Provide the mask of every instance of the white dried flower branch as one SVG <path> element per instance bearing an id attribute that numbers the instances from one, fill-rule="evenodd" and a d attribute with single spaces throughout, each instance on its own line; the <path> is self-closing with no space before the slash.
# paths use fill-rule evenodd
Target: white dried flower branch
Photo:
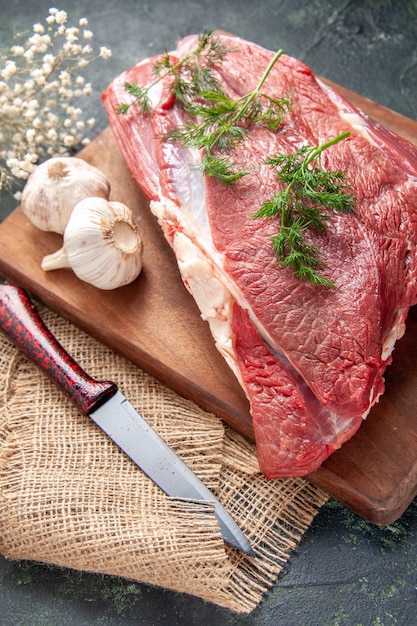
<path id="1" fill-rule="evenodd" d="M 44 24 L 34 23 L 30 36 L 22 43 L 22 35 L 16 35 L 14 44 L 8 49 L 0 50 L 0 190 L 5 189 L 12 191 L 17 181 L 25 181 L 38 163 L 53 156 L 66 156 L 75 148 L 89 142 L 84 133 L 95 125 L 95 119 L 83 119 L 83 111 L 76 101 L 92 94 L 92 86 L 82 75 L 82 70 L 97 58 L 108 59 L 112 51 L 102 46 L 98 54 L 94 54 L 91 44 L 93 33 L 87 29 L 88 20 L 82 17 L 77 27 L 67 25 L 68 16 L 65 11 L 51 8 Z M 14 197 L 20 197 L 18 191 Z"/>

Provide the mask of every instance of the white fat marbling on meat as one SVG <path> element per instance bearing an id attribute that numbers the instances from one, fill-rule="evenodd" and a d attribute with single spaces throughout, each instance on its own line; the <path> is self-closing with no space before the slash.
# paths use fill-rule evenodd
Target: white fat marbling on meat
<path id="1" fill-rule="evenodd" d="M 239 381 L 243 385 L 237 363 L 233 345 L 231 324 L 232 318 L 232 311 L 234 300 L 230 292 L 215 271 L 208 259 L 201 251 L 198 246 L 193 243 L 181 232 L 176 232 L 172 241 L 172 246 L 175 254 L 182 279 L 186 287 L 193 296 L 200 311 L 202 319 L 208 322 L 216 347 L 225 359 Z"/>
<path id="2" fill-rule="evenodd" d="M 149 103 L 152 108 L 156 108 L 159 104 L 161 100 L 163 91 L 163 85 L 162 81 L 160 82 L 156 82 L 149 88 L 147 96 L 148 94 Z"/>
<path id="3" fill-rule="evenodd" d="M 407 312 L 404 310 L 398 310 L 396 320 L 390 331 L 385 339 L 384 343 L 383 343 L 381 356 L 382 360 L 386 360 L 390 356 L 394 349 L 396 342 L 404 335 L 406 328 L 405 323 L 405 319 Z"/>
<path id="4" fill-rule="evenodd" d="M 333 90 L 324 83 L 318 79 L 317 81 L 338 109 L 340 117 L 343 120 L 370 143 L 376 147 L 378 144 L 373 137 L 366 119 L 363 114 L 361 114 L 356 110 L 350 107 L 349 103 L 343 99 Z"/>

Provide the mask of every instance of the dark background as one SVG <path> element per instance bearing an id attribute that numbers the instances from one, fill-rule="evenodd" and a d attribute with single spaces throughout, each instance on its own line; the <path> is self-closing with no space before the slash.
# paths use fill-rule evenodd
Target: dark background
<path id="1" fill-rule="evenodd" d="M 84 625 L 195 625 L 351 626 L 417 625 L 417 504 L 416 500 L 397 522 L 383 529 L 373 526 L 331 500 L 320 512 L 275 585 L 258 608 L 249 616 L 239 616 L 195 598 L 114 578 L 70 571 L 28 562 L 16 563 L 0 558 L 0 624 L 7 626 Z M 77 24 L 80 17 L 88 17 L 95 49 L 102 45 L 113 49 L 112 59 L 92 64 L 85 74 L 93 84 L 94 94 L 84 106 L 87 113 L 96 118 L 95 134 L 108 125 L 99 95 L 114 76 L 140 59 L 173 47 L 178 39 L 187 34 L 215 28 L 224 29 L 274 50 L 280 48 L 304 61 L 317 73 L 417 121 L 417 1 L 258 0 L 200 2 L 196 0 L 119 0 L 72 0 L 56 7 L 68 11 L 70 24 Z M 0 47 L 9 46 L 13 33 L 29 29 L 48 15 L 49 1 L 0 1 Z M 4 218 L 17 203 L 1 195 L 0 219 Z"/>

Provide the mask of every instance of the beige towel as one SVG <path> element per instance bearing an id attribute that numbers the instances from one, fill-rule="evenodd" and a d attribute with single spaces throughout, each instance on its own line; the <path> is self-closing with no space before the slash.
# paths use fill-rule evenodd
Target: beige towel
<path id="1" fill-rule="evenodd" d="M 254 447 L 224 425 L 220 419 L 179 396 L 45 307 L 38 305 L 38 310 L 51 330 L 80 365 L 94 378 L 113 380 L 152 426 L 218 497 L 247 535 L 257 555 L 251 558 L 228 546 L 222 540 L 211 506 L 181 501 L 167 497 L 122 453 L 92 421 L 80 414 L 63 393 L 42 371 L 25 357 L 0 332 L 0 550 L 6 558 L 32 560 L 85 571 L 114 575 L 187 593 L 241 613 L 253 610 L 276 579 L 280 571 L 327 496 L 303 479 L 288 479 L 269 482 L 259 473 Z"/>

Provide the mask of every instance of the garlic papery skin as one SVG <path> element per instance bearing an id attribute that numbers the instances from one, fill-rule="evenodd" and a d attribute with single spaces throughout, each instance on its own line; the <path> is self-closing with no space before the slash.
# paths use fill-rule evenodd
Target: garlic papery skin
<path id="1" fill-rule="evenodd" d="M 111 201 L 96 197 L 82 199 L 74 208 L 64 232 L 64 243 L 62 249 L 44 258 L 42 262 L 42 268 L 47 271 L 70 266 L 78 278 L 102 290 L 111 290 L 130 283 L 139 275 L 142 267 L 143 243 L 133 219 L 132 213 L 128 207 L 121 202 Z"/>
<path id="2" fill-rule="evenodd" d="M 61 268 L 70 268 L 71 266 L 68 260 L 65 247 L 64 245 L 63 247 L 54 253 L 51 254 L 44 257 L 41 263 L 41 268 L 45 271 Z"/>
<path id="3" fill-rule="evenodd" d="M 21 204 L 22 209 L 25 214 L 35 226 L 44 231 L 50 231 L 63 234 L 74 206 L 84 198 L 94 196 L 108 199 L 110 194 L 110 184 L 107 178 L 100 170 L 78 157 L 54 157 L 38 165 L 29 177 L 22 193 Z"/>

